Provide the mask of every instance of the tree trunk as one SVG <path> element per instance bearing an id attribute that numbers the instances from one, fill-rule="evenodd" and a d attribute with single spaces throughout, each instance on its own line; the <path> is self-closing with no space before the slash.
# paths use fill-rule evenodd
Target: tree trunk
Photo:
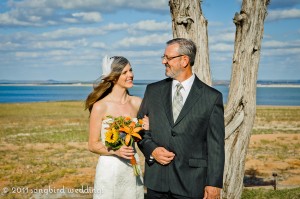
<path id="1" fill-rule="evenodd" d="M 261 41 L 263 36 L 264 22 L 267 12 L 267 6 L 271 0 L 243 0 L 241 12 L 235 14 L 234 21 L 236 28 L 235 44 L 232 67 L 232 71 L 229 94 L 225 111 L 225 165 L 222 198 L 234 199 L 241 197 L 243 186 L 244 171 L 246 154 L 255 117 L 256 109 L 256 85 L 258 69 L 260 59 Z M 193 70 L 201 80 L 211 85 L 211 79 L 209 63 L 208 49 L 207 20 L 203 17 L 201 7 L 201 0 L 170 0 L 169 4 L 172 18 L 173 38 L 182 37 L 192 39 L 196 44 L 198 49 L 198 53 Z"/>
<path id="2" fill-rule="evenodd" d="M 192 39 L 190 40 L 194 41 L 197 47 L 197 53 L 194 66 L 193 71 L 198 77 L 208 85 L 212 85 L 210 70 L 209 59 L 208 40 L 207 25 L 207 21 L 202 14 L 202 10 L 200 4 L 200 0 L 193 0 L 195 1 L 187 0 L 170 0 L 169 3 L 171 14 L 172 20 L 173 38 L 179 38 L 177 37 Z"/>
<path id="3" fill-rule="evenodd" d="M 234 52 L 233 58 L 231 79 L 227 105 L 225 111 L 225 124 L 226 128 L 225 141 L 225 155 L 226 153 L 224 176 L 223 198 L 240 198 L 242 193 L 243 185 L 244 171 L 246 155 L 253 126 L 256 112 L 256 87 L 258 68 L 260 59 L 261 43 L 263 36 L 264 22 L 267 12 L 267 5 L 269 4 L 269 0 L 243 0 L 242 7 L 240 13 L 236 13 L 233 20 L 236 26 L 236 30 Z"/>

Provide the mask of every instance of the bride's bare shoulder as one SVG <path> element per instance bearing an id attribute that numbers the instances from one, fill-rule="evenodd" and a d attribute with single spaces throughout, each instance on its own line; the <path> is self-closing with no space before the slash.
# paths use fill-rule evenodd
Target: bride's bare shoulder
<path id="1" fill-rule="evenodd" d="M 143 99 L 137 96 L 130 96 L 131 100 L 130 100 L 133 105 L 138 108 L 140 107 L 142 100 Z"/>
<path id="2" fill-rule="evenodd" d="M 105 112 L 107 108 L 107 104 L 105 100 L 100 100 L 96 102 L 95 102 L 93 106 L 93 110 L 97 112 Z"/>

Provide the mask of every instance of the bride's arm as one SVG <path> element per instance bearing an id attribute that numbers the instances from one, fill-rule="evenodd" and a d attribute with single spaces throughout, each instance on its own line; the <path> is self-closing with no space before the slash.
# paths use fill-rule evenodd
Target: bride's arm
<path id="1" fill-rule="evenodd" d="M 104 118 L 106 111 L 106 107 L 101 101 L 95 103 L 93 107 L 90 115 L 89 134 L 88 148 L 91 152 L 102 155 L 116 155 L 123 158 L 127 159 L 131 159 L 131 155 L 133 155 L 133 148 L 131 147 L 123 146 L 118 150 L 114 151 L 112 150 L 108 151 L 107 147 L 100 141 L 100 133 L 102 126 L 102 119 Z"/>
<path id="2" fill-rule="evenodd" d="M 133 101 L 132 99 L 132 101 L 134 106 L 136 110 L 136 115 L 137 113 L 138 112 L 141 105 L 142 100 L 141 98 L 136 96 L 132 96 Z M 145 115 L 144 114 L 143 118 L 139 118 L 137 119 L 141 119 L 143 120 L 143 124 L 142 126 L 144 130 L 149 130 L 150 126 L 149 128 L 149 118 Z"/>

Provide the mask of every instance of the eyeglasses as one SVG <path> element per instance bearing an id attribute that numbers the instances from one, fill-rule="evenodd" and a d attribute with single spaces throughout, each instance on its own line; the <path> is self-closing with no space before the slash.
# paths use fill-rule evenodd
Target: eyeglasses
<path id="1" fill-rule="evenodd" d="M 162 61 L 165 60 L 168 62 L 175 58 L 180 57 L 185 55 L 180 55 L 172 57 L 168 57 L 165 55 L 164 55 L 161 57 Z"/>

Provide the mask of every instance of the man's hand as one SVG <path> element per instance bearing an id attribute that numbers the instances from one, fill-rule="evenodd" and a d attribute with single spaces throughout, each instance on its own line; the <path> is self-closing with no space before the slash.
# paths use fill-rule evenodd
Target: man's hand
<path id="1" fill-rule="evenodd" d="M 159 163 L 163 165 L 169 164 L 173 159 L 174 159 L 175 155 L 174 153 L 167 150 L 163 147 L 158 147 L 154 149 L 152 153 L 153 158 Z"/>
<path id="2" fill-rule="evenodd" d="M 209 186 L 207 186 L 205 187 L 204 198 L 202 199 L 220 199 L 221 188 Z"/>

